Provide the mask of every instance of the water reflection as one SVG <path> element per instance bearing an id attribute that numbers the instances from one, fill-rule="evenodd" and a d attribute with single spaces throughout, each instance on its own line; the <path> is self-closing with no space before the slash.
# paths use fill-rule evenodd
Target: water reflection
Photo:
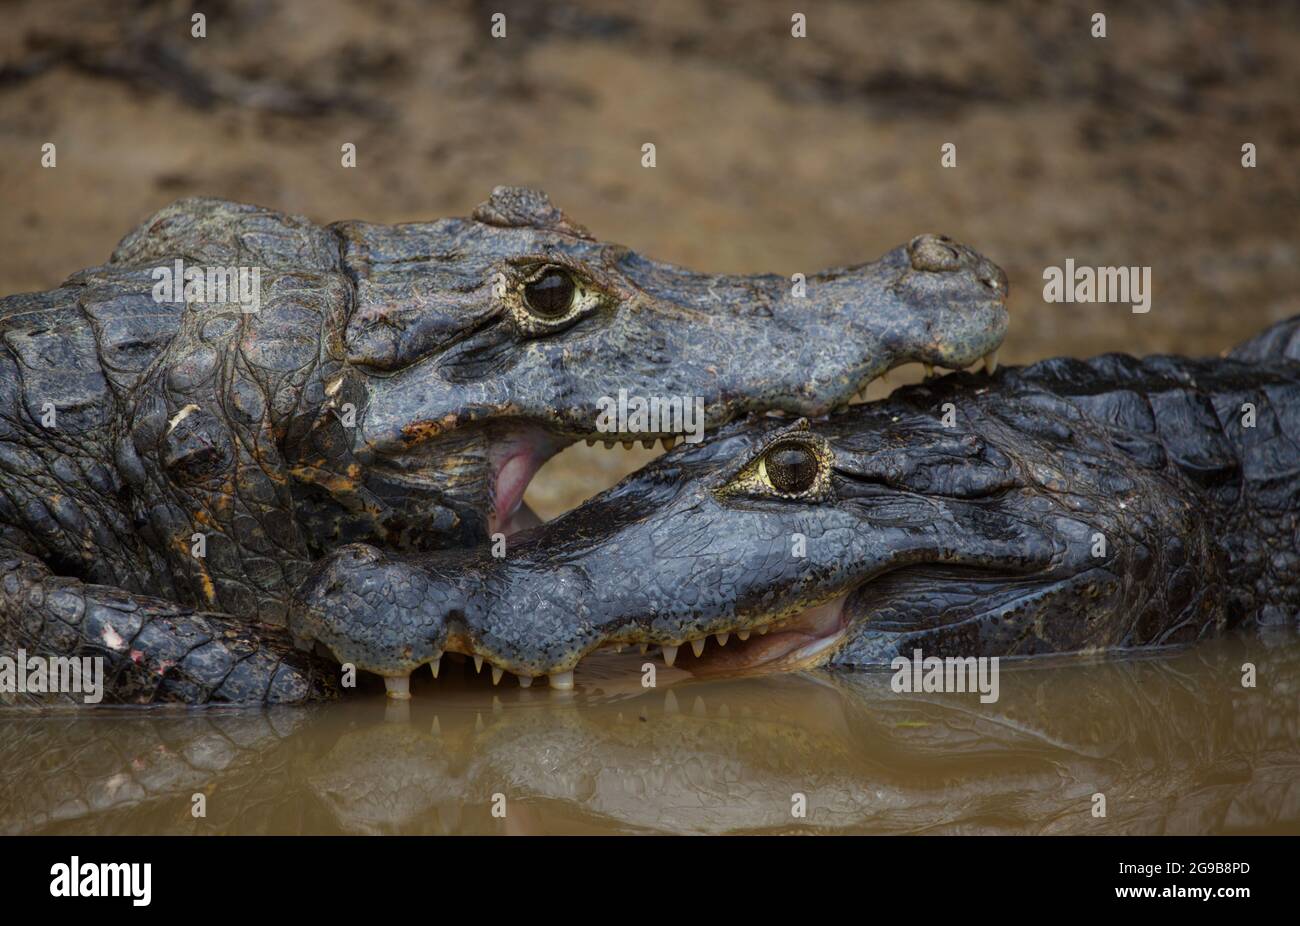
<path id="1" fill-rule="evenodd" d="M 592 659 L 575 693 L 491 687 L 468 669 L 419 692 L 408 706 L 365 696 L 340 705 L 268 711 L 107 711 L 0 716 L 0 831 L 12 833 L 246 833 L 885 832 L 1175 833 L 1300 832 L 1300 647 L 1229 640 L 1151 658 L 1002 667 L 1000 701 L 985 706 L 971 695 L 895 694 L 887 673 L 816 673 L 762 678 L 697 680 L 682 672 L 661 673 L 657 690 L 640 688 L 637 659 Z M 1244 662 L 1257 665 L 1258 687 L 1241 686 Z M 191 815 L 195 793 L 206 796 L 206 818 Z M 1105 795 L 1106 817 L 1092 816 L 1097 793 Z M 806 799 L 806 817 L 791 815 L 799 794 Z"/>

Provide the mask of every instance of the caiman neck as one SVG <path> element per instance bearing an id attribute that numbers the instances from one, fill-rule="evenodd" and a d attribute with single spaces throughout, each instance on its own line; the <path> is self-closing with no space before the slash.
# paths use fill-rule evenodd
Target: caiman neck
<path id="1" fill-rule="evenodd" d="M 1191 387 L 1150 394 L 1152 409 L 1167 457 L 1196 488 L 1204 503 L 1204 516 L 1212 520 L 1218 544 L 1226 559 L 1228 623 L 1232 624 L 1287 625 L 1300 610 L 1300 555 L 1296 551 L 1295 499 L 1300 496 L 1300 367 L 1283 362 L 1244 363 L 1232 360 L 1186 362 Z"/>

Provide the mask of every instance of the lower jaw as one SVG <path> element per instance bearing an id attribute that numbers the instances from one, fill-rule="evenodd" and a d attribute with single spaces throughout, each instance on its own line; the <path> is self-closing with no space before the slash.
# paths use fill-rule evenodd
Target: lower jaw
<path id="1" fill-rule="evenodd" d="M 709 646 L 706 638 L 692 641 L 690 645 L 660 647 L 665 662 L 697 676 L 747 675 L 794 671 L 816 667 L 826 662 L 845 637 L 844 608 L 848 593 L 830 601 L 758 628 L 713 634 L 716 644 Z M 492 657 L 479 654 L 472 640 L 461 636 L 452 636 L 446 642 L 445 653 L 455 653 L 472 658 L 478 671 L 488 668 L 494 685 L 499 684 L 505 676 L 518 674 L 498 667 Z M 409 698 L 409 672 L 385 677 L 390 698 Z M 551 688 L 570 689 L 574 687 L 574 669 L 546 675 Z M 530 687 L 538 676 L 518 675 L 520 687 Z M 430 664 L 437 679 L 442 657 L 442 653 Z M 629 643 L 606 646 L 621 652 Z M 630 643 L 646 652 L 649 644 Z"/>
<path id="2" fill-rule="evenodd" d="M 848 593 L 748 633 L 748 639 L 742 640 L 734 632 L 727 636 L 725 645 L 709 645 L 698 657 L 688 656 L 679 663 L 681 668 L 696 675 L 752 674 L 793 671 L 815 667 L 827 661 L 845 637 L 846 627 L 842 616 Z"/>

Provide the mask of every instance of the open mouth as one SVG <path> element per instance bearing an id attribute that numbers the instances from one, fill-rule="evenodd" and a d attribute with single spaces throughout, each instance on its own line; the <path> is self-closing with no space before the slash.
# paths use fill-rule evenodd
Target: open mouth
<path id="1" fill-rule="evenodd" d="M 613 642 L 600 646 L 601 650 L 623 652 L 628 646 L 639 647 L 642 653 L 656 652 L 668 667 L 676 667 L 697 676 L 706 677 L 792 671 L 814 667 L 824 662 L 844 638 L 848 625 L 844 607 L 850 593 L 845 593 L 829 601 L 766 623 L 687 640 L 679 645 Z M 486 666 L 493 685 L 498 685 L 512 674 L 475 652 L 469 640 L 448 639 L 447 654 L 457 653 L 472 658 L 476 671 L 481 673 Z M 550 688 L 568 691 L 575 686 L 574 669 L 546 676 Z M 385 677 L 390 696 L 400 698 L 409 697 L 409 679 L 405 677 Z M 519 674 L 516 678 L 520 688 L 530 688 L 537 677 Z M 439 677 L 440 657 L 430 664 L 434 678 Z"/>
<path id="2" fill-rule="evenodd" d="M 550 460 L 568 447 L 584 443 L 588 447 L 603 445 L 606 451 L 620 446 L 627 451 L 638 445 L 647 452 L 660 445 L 663 453 L 673 448 L 680 439 L 679 435 L 604 435 L 582 438 L 562 437 L 537 427 L 522 426 L 504 431 L 491 439 L 489 453 L 489 505 L 487 533 L 489 537 L 499 532 L 508 538 L 521 531 L 544 523 L 545 519 L 533 510 L 525 500 L 525 496 L 537 475 Z M 582 485 L 582 494 L 565 500 L 568 504 L 542 506 L 556 513 L 568 509 L 616 482 L 646 462 L 646 454 L 611 460 L 613 466 L 601 466 L 594 485 L 590 480 Z M 549 492 L 542 486 L 543 495 L 565 493 Z"/>
<path id="3" fill-rule="evenodd" d="M 696 675 L 721 675 L 762 672 L 789 671 L 813 667 L 824 661 L 843 638 L 847 627 L 844 617 L 844 606 L 848 597 L 848 592 L 822 604 L 805 609 L 791 616 L 751 629 L 720 633 L 677 647 L 660 647 L 666 663 L 677 666 Z"/>
<path id="4" fill-rule="evenodd" d="M 499 532 L 507 537 L 550 520 L 533 510 L 524 499 L 538 474 L 552 458 L 568 448 L 582 444 L 612 450 L 620 446 L 625 450 L 659 451 L 653 454 L 640 453 L 621 461 L 615 458 L 613 466 L 599 466 L 603 479 L 585 481 L 580 495 L 552 492 L 548 486 L 539 486 L 540 494 L 558 498 L 561 504 L 544 505 L 550 515 L 563 513 L 595 494 L 613 485 L 661 452 L 667 452 L 683 439 L 682 434 L 648 433 L 600 433 L 584 435 L 559 434 L 538 426 L 522 423 L 495 427 L 489 440 L 488 510 L 487 533 L 489 537 Z M 833 407 L 838 408 L 885 397 L 897 386 L 941 375 L 942 369 L 923 363 L 902 363 L 883 373 L 868 376 L 853 388 L 848 398 Z M 997 368 L 997 349 L 972 364 L 971 369 L 983 369 L 991 375 Z"/>
<path id="5" fill-rule="evenodd" d="M 630 615 L 623 629 L 590 648 L 554 659 L 549 666 L 518 663 L 504 652 L 496 653 L 473 639 L 461 621 L 452 627 L 443 648 L 429 665 L 436 679 L 443 653 L 472 658 L 479 671 L 488 668 L 494 685 L 514 675 L 520 687 L 530 687 L 544 675 L 550 688 L 574 688 L 574 669 L 591 651 L 635 649 L 660 656 L 665 664 L 701 676 L 793 671 L 823 665 L 846 639 L 850 616 L 846 607 L 852 592 L 845 592 L 829 600 L 791 613 L 787 610 L 737 617 L 726 626 L 711 622 L 707 635 L 666 640 L 663 631 L 650 632 L 650 615 Z M 574 509 L 676 444 L 680 435 L 602 434 L 587 436 L 562 433 L 520 421 L 499 423 L 486 434 L 487 539 L 505 535 L 506 539 Z M 562 504 L 539 505 L 541 517 L 527 501 L 550 494 L 552 480 L 569 481 L 571 491 L 562 494 Z M 893 382 L 875 381 L 885 395 L 896 386 L 929 377 L 934 372 L 916 363 L 913 375 L 903 374 Z M 605 459 L 603 451 L 592 454 L 577 445 L 584 443 L 612 449 L 620 445 L 636 453 L 610 455 L 608 464 L 593 463 Z M 400 698 L 407 679 L 389 678 L 390 692 Z M 561 465 L 537 478 L 548 462 L 567 449 Z M 859 399 L 871 401 L 877 396 L 862 394 Z"/>

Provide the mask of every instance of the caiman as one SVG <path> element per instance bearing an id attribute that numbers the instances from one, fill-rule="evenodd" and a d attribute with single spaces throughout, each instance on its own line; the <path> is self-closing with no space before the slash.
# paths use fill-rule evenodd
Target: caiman
<path id="1" fill-rule="evenodd" d="M 363 544 L 345 547 L 318 563 L 292 622 L 298 634 L 324 642 L 340 658 L 387 677 L 391 691 L 405 692 L 412 671 L 454 651 L 486 660 L 528 685 L 537 675 L 569 673 L 587 653 L 604 646 L 653 645 L 671 665 L 685 644 L 694 651 L 680 663 L 700 672 L 889 664 L 897 657 L 1014 657 L 1158 647 L 1191 642 L 1232 627 L 1295 628 L 1300 607 L 1300 324 L 1297 317 L 1218 359 L 1105 355 L 1089 360 L 1059 358 L 985 375 L 957 372 L 818 420 L 758 416 L 726 425 L 701 444 L 680 446 L 565 515 L 517 535 L 509 557 L 497 559 L 482 549 L 404 558 Z"/>
<path id="2" fill-rule="evenodd" d="M 501 186 L 467 218 L 390 226 L 351 221 L 321 227 L 303 218 L 214 199 L 189 199 L 166 207 L 125 237 L 107 264 L 75 274 L 57 289 L 0 299 L 0 655 L 104 657 L 110 702 L 257 702 L 329 697 L 339 668 L 295 649 L 284 630 L 291 598 L 318 559 L 352 542 L 400 555 L 471 545 L 530 522 L 521 502 L 530 479 L 547 459 L 574 440 L 673 442 L 677 430 L 612 430 L 600 421 L 603 400 L 622 394 L 699 400 L 709 429 L 757 410 L 818 416 L 844 404 L 886 370 L 909 361 L 961 368 L 996 350 L 1006 327 L 1006 278 L 992 262 L 944 237 L 923 234 L 872 263 L 797 277 L 700 275 L 594 239 L 539 192 Z"/>

